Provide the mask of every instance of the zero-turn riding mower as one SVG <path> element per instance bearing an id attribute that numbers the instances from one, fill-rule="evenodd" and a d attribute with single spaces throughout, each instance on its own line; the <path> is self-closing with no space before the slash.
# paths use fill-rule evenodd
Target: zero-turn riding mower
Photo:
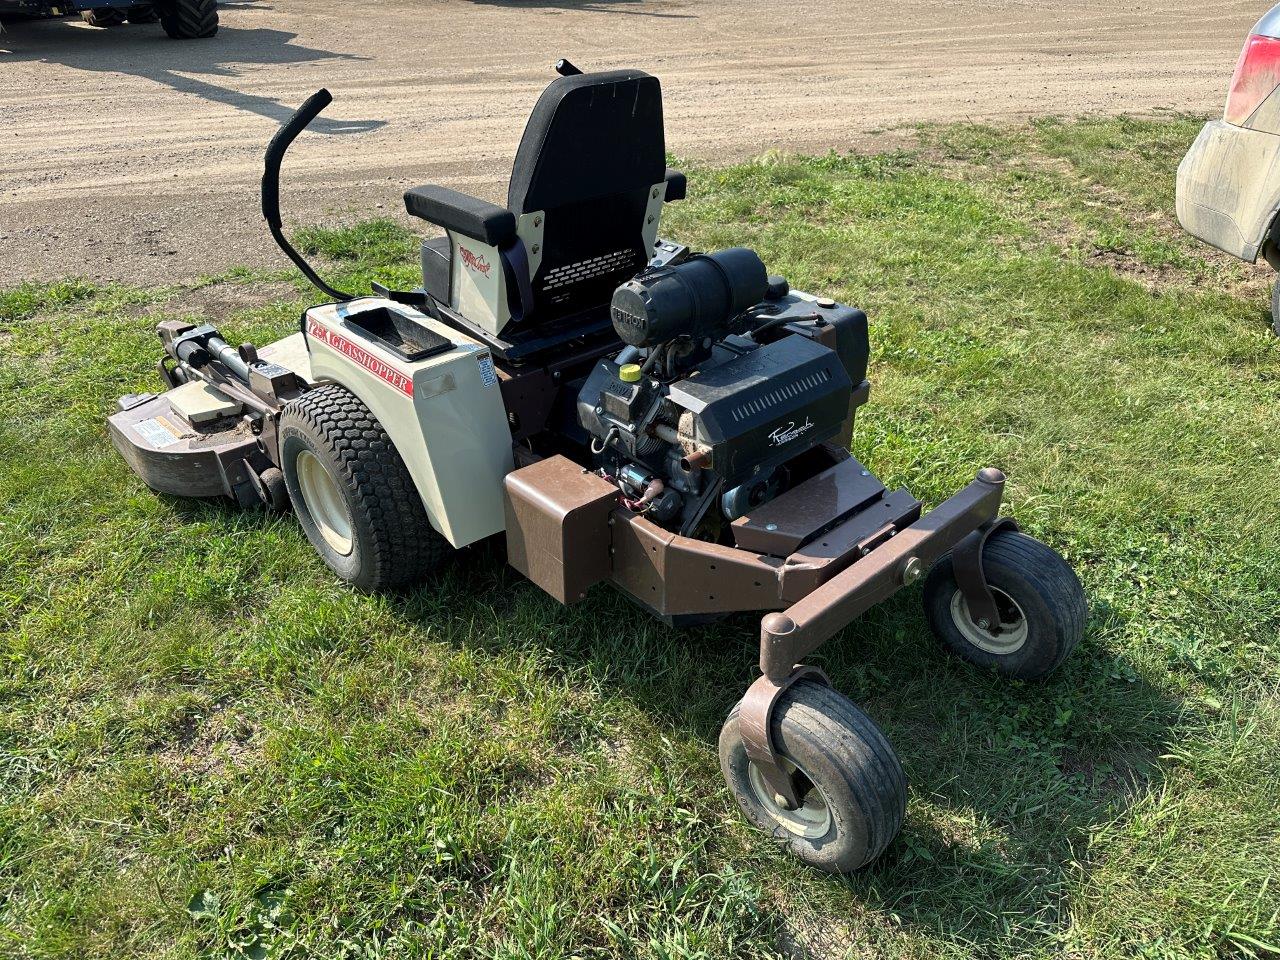
<path id="1" fill-rule="evenodd" d="M 313 547 L 340 578 L 367 591 L 415 583 L 456 549 L 502 533 L 511 565 L 563 604 L 578 602 L 594 584 L 607 580 L 658 617 L 675 626 L 740 611 L 761 610 L 760 675 L 728 717 L 718 743 L 723 774 L 749 819 L 817 868 L 848 872 L 878 857 L 900 828 L 906 804 L 905 777 L 895 753 L 876 725 L 804 660 L 866 609 L 921 579 L 929 626 L 957 655 L 1020 679 L 1045 676 L 1062 662 L 1083 634 L 1087 604 L 1075 574 L 1059 555 L 998 515 L 1005 476 L 993 467 L 928 513 L 906 489 L 888 490 L 849 451 L 855 411 L 867 398 L 868 328 L 863 311 L 792 289 L 746 248 L 699 254 L 658 235 L 662 207 L 685 196 L 686 177 L 666 167 L 660 82 L 638 70 L 582 74 L 564 60 L 532 113 L 517 153 L 505 208 L 435 185 L 408 190 L 406 210 L 447 232 L 421 244 L 423 288 L 358 297 L 330 287 L 283 237 L 278 200 L 279 164 L 289 144 L 332 99 L 322 89 L 282 127 L 267 150 L 262 212 L 281 248 L 332 301 L 305 311 L 299 332 L 264 347 L 233 346 L 210 324 L 162 322 L 164 393 L 125 396 L 109 422 L 114 443 L 140 477 L 159 492 L 294 509 Z"/>

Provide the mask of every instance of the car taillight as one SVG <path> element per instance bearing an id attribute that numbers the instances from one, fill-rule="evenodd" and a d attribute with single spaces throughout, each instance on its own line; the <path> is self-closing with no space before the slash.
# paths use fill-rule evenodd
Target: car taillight
<path id="1" fill-rule="evenodd" d="M 1237 125 L 1243 125 L 1258 107 L 1280 84 L 1280 39 L 1253 34 L 1249 37 L 1244 46 L 1231 81 L 1224 117 L 1227 122 Z"/>

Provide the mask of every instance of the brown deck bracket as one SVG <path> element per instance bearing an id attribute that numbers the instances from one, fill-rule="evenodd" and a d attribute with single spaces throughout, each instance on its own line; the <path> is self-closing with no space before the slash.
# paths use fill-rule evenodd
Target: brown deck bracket
<path id="1" fill-rule="evenodd" d="M 1003 529 L 1020 530 L 1017 524 L 1011 517 L 993 519 L 961 539 L 952 550 L 952 566 L 956 582 L 965 600 L 970 620 L 980 629 L 997 635 L 1000 630 L 1000 615 L 996 601 L 986 581 L 982 565 L 982 555 L 987 541 L 993 533 Z"/>
<path id="2" fill-rule="evenodd" d="M 803 803 L 790 772 L 785 769 L 773 748 L 771 728 L 773 710 L 781 695 L 800 679 L 811 679 L 830 687 L 828 676 L 817 667 L 797 665 L 791 673 L 779 681 L 762 674 L 748 690 L 739 707 L 738 722 L 748 757 L 759 770 L 769 788 L 783 800 L 786 809 L 796 809 Z"/>

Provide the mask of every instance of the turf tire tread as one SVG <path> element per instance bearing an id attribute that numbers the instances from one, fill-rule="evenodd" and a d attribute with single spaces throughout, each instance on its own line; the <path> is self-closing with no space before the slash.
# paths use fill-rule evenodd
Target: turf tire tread
<path id="1" fill-rule="evenodd" d="M 947 606 L 956 586 L 950 553 L 943 557 L 930 572 L 925 584 L 925 608 L 933 630 L 954 653 L 977 664 L 994 668 L 1020 679 L 1039 679 L 1052 673 L 1068 658 L 1085 632 L 1088 614 L 1088 604 L 1078 577 L 1068 564 L 1049 546 L 1025 534 L 1010 529 L 995 532 L 987 541 L 983 550 L 983 569 L 992 585 L 1004 589 L 1022 581 L 1039 598 L 1052 626 L 1052 637 L 1043 629 L 1029 642 L 1041 644 L 1051 638 L 1053 643 L 1052 656 L 1029 661 L 1020 656 L 985 657 L 965 640 L 951 621 Z"/>
<path id="2" fill-rule="evenodd" d="M 371 554 L 373 575 L 369 582 L 358 584 L 370 590 L 392 589 L 416 582 L 450 555 L 450 546 L 431 525 L 413 479 L 387 433 L 365 404 L 343 387 L 332 383 L 312 389 L 287 406 L 281 420 L 281 428 L 294 419 L 331 451 L 353 496 L 355 508 L 365 519 L 371 534 L 364 546 Z"/>

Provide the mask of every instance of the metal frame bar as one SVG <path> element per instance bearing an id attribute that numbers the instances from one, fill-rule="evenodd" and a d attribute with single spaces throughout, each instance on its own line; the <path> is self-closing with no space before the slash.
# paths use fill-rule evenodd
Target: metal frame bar
<path id="1" fill-rule="evenodd" d="M 867 555 L 854 562 L 850 567 L 781 612 L 768 614 L 761 620 L 760 676 L 748 691 L 739 710 L 738 724 L 748 755 L 774 792 L 793 809 L 801 803 L 791 776 L 783 766 L 771 737 L 772 712 L 783 692 L 799 680 L 810 676 L 830 685 L 822 671 L 798 663 L 863 612 L 923 576 L 930 565 L 960 542 L 968 553 L 960 560 L 968 587 L 961 586 L 967 596 L 992 598 L 981 569 L 981 548 L 991 533 L 1007 524 L 997 519 L 1005 478 L 999 469 L 986 468 L 966 487 L 907 528 L 890 530 Z"/>
<path id="2" fill-rule="evenodd" d="M 987 467 L 966 487 L 907 528 L 895 532 L 870 553 L 784 611 L 765 616 L 761 622 L 761 672 L 777 681 L 784 679 L 796 664 L 863 612 L 921 577 L 929 566 L 967 534 L 995 518 L 1001 501 L 1004 482 L 1003 472 Z"/>

